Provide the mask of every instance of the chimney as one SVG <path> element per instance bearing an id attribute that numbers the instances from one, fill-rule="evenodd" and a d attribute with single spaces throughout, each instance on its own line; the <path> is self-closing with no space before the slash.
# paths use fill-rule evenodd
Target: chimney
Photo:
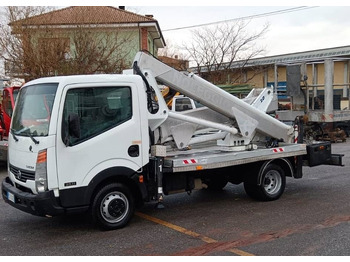
<path id="1" fill-rule="evenodd" d="M 118 6 L 119 9 L 124 10 L 125 10 L 125 6 Z"/>

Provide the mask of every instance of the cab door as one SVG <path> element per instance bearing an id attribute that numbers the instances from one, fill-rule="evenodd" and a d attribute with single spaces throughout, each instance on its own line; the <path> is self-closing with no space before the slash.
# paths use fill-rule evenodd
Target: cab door
<path id="1" fill-rule="evenodd" d="M 59 189 L 70 189 L 78 187 L 87 186 L 94 176 L 102 171 L 112 167 L 124 167 L 136 171 L 143 167 L 142 153 L 142 138 L 141 125 L 144 121 L 141 117 L 137 101 L 138 101 L 136 86 L 132 83 L 107 84 L 103 83 L 97 84 L 83 84 L 67 85 L 64 89 L 62 96 L 57 127 L 57 166 L 59 185 Z"/>

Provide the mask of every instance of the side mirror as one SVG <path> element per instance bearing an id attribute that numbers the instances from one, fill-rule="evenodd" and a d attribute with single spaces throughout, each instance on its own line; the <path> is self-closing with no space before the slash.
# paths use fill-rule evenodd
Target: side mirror
<path id="1" fill-rule="evenodd" d="M 74 138 L 80 138 L 80 120 L 78 115 L 73 113 L 70 113 L 68 117 L 68 130 L 69 136 L 73 137 Z"/>

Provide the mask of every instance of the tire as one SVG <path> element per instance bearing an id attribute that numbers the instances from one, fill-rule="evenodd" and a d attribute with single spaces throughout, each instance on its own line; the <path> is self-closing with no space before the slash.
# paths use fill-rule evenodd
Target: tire
<path id="1" fill-rule="evenodd" d="M 131 219 L 134 213 L 135 208 L 134 199 L 129 189 L 125 185 L 118 183 L 114 183 L 105 186 L 100 189 L 96 194 L 93 200 L 91 210 L 91 214 L 93 223 L 103 230 L 112 230 L 121 228 L 127 225 Z"/>
<path id="2" fill-rule="evenodd" d="M 255 175 L 249 179 L 244 182 L 244 187 L 246 192 L 248 196 L 252 197 L 254 199 L 262 201 L 271 201 L 279 199 L 285 190 L 286 180 L 285 174 L 283 170 L 280 166 L 273 164 L 269 164 L 264 170 L 261 176 L 260 184 L 257 182 L 259 181 L 258 176 L 259 174 Z"/>

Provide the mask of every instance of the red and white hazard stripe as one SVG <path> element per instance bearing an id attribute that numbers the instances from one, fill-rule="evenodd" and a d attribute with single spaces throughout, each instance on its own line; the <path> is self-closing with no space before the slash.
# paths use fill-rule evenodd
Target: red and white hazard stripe
<path id="1" fill-rule="evenodd" d="M 284 149 L 282 148 L 274 148 L 271 150 L 275 153 L 285 152 L 284 151 Z"/>
<path id="2" fill-rule="evenodd" d="M 185 159 L 184 161 L 183 159 L 183 164 L 196 164 L 197 162 L 197 160 L 195 159 Z"/>
<path id="3" fill-rule="evenodd" d="M 299 134 L 298 129 L 298 125 L 295 125 L 294 128 L 294 143 L 298 144 L 296 143 L 298 143 L 298 138 Z"/>

